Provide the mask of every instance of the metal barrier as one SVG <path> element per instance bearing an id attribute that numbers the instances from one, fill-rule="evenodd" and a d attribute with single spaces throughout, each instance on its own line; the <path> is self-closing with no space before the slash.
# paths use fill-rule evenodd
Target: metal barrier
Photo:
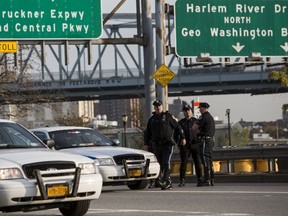
<path id="1" fill-rule="evenodd" d="M 218 149 L 214 149 L 213 154 L 213 160 L 214 168 L 215 172 L 231 173 L 260 172 L 272 173 L 279 172 L 288 172 L 288 145 L 282 145 L 264 146 L 260 145 L 258 146 L 232 147 L 228 148 Z M 180 162 L 180 158 L 179 153 L 175 152 L 172 157 L 172 173 L 177 174 Z M 187 174 L 194 173 L 194 166 L 187 166 Z"/>

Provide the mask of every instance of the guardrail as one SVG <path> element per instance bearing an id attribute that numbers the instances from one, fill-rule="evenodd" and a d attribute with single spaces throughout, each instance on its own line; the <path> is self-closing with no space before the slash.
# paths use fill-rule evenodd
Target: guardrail
<path id="1" fill-rule="evenodd" d="M 213 154 L 213 160 L 214 168 L 215 172 L 230 173 L 236 173 L 259 172 L 271 173 L 282 172 L 288 172 L 288 145 L 274 145 L 272 146 L 256 146 L 234 147 L 227 148 L 221 149 L 214 149 Z M 179 172 L 178 167 L 179 169 L 180 159 L 179 153 L 175 152 L 172 157 L 172 173 L 176 173 Z M 195 173 L 194 170 L 193 164 L 189 164 L 187 167 L 188 174 Z"/>

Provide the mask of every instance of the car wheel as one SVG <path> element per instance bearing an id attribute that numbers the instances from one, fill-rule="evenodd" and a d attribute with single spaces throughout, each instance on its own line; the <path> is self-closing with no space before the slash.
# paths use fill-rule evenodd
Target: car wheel
<path id="1" fill-rule="evenodd" d="M 63 214 L 61 215 L 68 216 L 82 216 L 86 214 L 90 206 L 90 201 L 88 200 L 83 200 L 85 201 L 81 201 L 73 202 L 69 203 L 66 207 L 59 208 L 59 211 Z"/>
<path id="2" fill-rule="evenodd" d="M 130 188 L 132 190 L 138 190 L 145 189 L 147 187 L 148 181 L 149 180 L 140 180 L 138 181 L 128 182 L 127 184 L 128 188 Z"/>

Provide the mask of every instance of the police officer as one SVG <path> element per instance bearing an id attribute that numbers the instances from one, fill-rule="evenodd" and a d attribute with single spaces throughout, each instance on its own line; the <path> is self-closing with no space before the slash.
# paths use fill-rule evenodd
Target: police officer
<path id="1" fill-rule="evenodd" d="M 197 186 L 201 186 L 202 182 L 202 168 L 201 163 L 199 146 L 199 142 L 197 138 L 197 133 L 196 131 L 192 129 L 193 124 L 196 124 L 197 120 L 193 115 L 192 109 L 189 105 L 185 105 L 182 110 L 184 114 L 185 118 L 181 119 L 179 123 L 184 132 L 186 141 L 186 145 L 179 145 L 181 162 L 180 169 L 180 184 L 177 186 L 181 187 L 185 186 L 185 177 L 188 159 L 191 154 L 195 167 L 195 168 L 197 179 Z"/>
<path id="2" fill-rule="evenodd" d="M 174 132 L 180 135 L 180 140 L 181 138 L 180 144 L 185 145 L 186 143 L 185 136 L 179 124 L 169 112 L 164 112 L 163 109 L 162 103 L 159 99 L 153 102 L 154 110 L 153 115 L 149 119 L 147 125 L 145 136 L 146 145 L 154 145 L 155 154 L 160 165 L 161 171 L 161 175 L 157 182 L 160 184 L 162 190 L 172 189 L 172 182 L 170 176 L 170 160 L 173 152 L 174 146 L 176 143 L 174 139 Z"/>
<path id="3" fill-rule="evenodd" d="M 214 186 L 214 177 L 213 160 L 212 155 L 214 143 L 215 126 L 215 122 L 214 119 L 208 110 L 210 106 L 207 102 L 201 102 L 199 106 L 201 117 L 199 120 L 199 131 L 198 137 L 201 141 L 200 143 L 201 155 L 201 159 L 204 169 L 204 181 L 202 182 L 202 186 Z"/>

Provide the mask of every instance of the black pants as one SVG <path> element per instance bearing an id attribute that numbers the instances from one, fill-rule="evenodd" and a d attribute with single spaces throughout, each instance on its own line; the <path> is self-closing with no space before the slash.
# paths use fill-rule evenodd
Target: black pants
<path id="1" fill-rule="evenodd" d="M 202 176 L 202 171 L 200 155 L 199 143 L 188 144 L 188 143 L 185 145 L 180 145 L 180 157 L 181 161 L 180 170 L 180 180 L 183 179 L 185 179 L 188 159 L 190 156 L 191 155 L 195 166 L 196 176 L 197 176 L 197 180 L 200 181 Z"/>
<path id="2" fill-rule="evenodd" d="M 213 149 L 214 143 L 213 138 L 207 138 L 205 139 L 201 139 L 200 145 L 201 153 L 201 161 L 203 165 L 204 169 L 204 177 L 205 181 L 209 181 L 212 179 L 214 179 L 214 174 L 213 161 L 213 157 L 212 152 L 213 154 Z"/>
<path id="3" fill-rule="evenodd" d="M 157 145 L 156 143 L 155 150 L 155 154 L 160 165 L 160 168 L 162 176 L 162 181 L 166 181 L 167 182 L 171 181 L 170 178 L 171 169 L 170 164 L 172 153 L 173 155 L 174 146 L 173 146 L 169 144 L 165 145 L 167 144 Z"/>

